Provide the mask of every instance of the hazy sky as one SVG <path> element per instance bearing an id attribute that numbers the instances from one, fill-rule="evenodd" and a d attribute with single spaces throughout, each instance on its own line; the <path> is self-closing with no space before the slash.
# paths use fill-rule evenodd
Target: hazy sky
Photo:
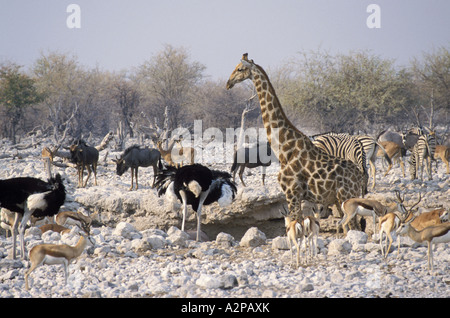
<path id="1" fill-rule="evenodd" d="M 93 67 L 97 65 L 104 70 L 118 71 L 138 66 L 163 49 L 164 44 L 186 47 L 192 59 L 207 66 L 206 74 L 218 79 L 227 79 L 244 52 L 248 52 L 251 59 L 265 68 L 275 67 L 302 51 L 322 49 L 334 54 L 363 49 L 386 58 L 394 58 L 399 65 L 407 64 L 411 59 L 440 46 L 450 47 L 450 0 L 241 0 L 123 0 L 0 0 L 0 62 L 7 60 L 29 67 L 42 53 L 55 52 L 75 54 L 82 65 Z M 68 29 L 66 21 L 71 14 L 65 11 L 70 4 L 79 4 L 81 28 Z M 368 28 L 366 21 L 370 14 L 366 8 L 371 4 L 379 4 L 381 28 Z"/>

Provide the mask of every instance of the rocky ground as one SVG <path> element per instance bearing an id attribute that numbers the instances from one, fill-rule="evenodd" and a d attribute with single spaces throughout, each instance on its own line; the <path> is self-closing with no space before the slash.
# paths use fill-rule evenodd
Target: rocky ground
<path id="1" fill-rule="evenodd" d="M 217 297 L 221 298 L 248 297 L 421 297 L 450 297 L 450 283 L 449 268 L 450 252 L 447 245 L 439 245 L 434 252 L 435 270 L 432 276 L 427 269 L 426 246 L 416 246 L 409 241 L 402 245 L 399 259 L 395 248 L 385 261 L 381 256 L 378 243 L 369 240 L 365 233 L 351 230 L 345 238 L 319 237 L 319 255 L 296 268 L 293 262 L 284 237 L 269 239 L 256 228 L 251 228 L 241 240 L 237 241 L 228 234 L 221 232 L 214 241 L 200 243 L 190 240 L 187 234 L 173 227 L 167 233 L 159 230 L 138 231 L 131 224 L 123 222 L 114 229 L 106 227 L 94 229 L 95 246 L 91 247 L 71 266 L 68 283 L 64 286 L 64 274 L 61 266 L 42 266 L 30 275 L 30 291 L 25 291 L 23 276 L 28 266 L 27 261 L 12 260 L 7 256 L 10 242 L 2 237 L 0 253 L 5 257 L 1 259 L 0 297 L 182 297 Z M 61 235 L 54 233 L 41 235 L 36 231 L 30 231 L 27 237 L 29 247 L 41 240 L 48 242 L 64 242 L 73 245 L 79 237 L 74 233 Z"/>
<path id="2" fill-rule="evenodd" d="M 142 169 L 142 189 L 132 193 L 128 192 L 129 176 L 114 176 L 114 167 L 100 167 L 99 186 L 80 190 L 75 187 L 76 176 L 70 168 L 58 170 L 66 179 L 69 194 L 66 208 L 95 211 L 93 205 L 98 202 L 100 219 L 96 219 L 92 232 L 96 244 L 90 247 L 70 266 L 68 283 L 64 285 L 64 273 L 61 265 L 41 266 L 30 275 L 30 291 L 24 289 L 24 276 L 30 262 L 11 259 L 12 246 L 10 238 L 0 235 L 0 297 L 28 298 L 33 297 L 100 297 L 105 298 L 128 297 L 217 297 L 221 298 L 254 297 L 280 298 L 299 297 L 392 297 L 407 298 L 411 297 L 444 298 L 450 297 L 450 255 L 449 244 L 439 244 L 434 250 L 434 275 L 427 270 L 427 246 L 417 244 L 408 239 L 402 239 L 399 258 L 395 242 L 386 260 L 381 255 L 377 234 L 373 235 L 371 221 L 367 220 L 366 232 L 350 231 L 346 237 L 336 235 L 334 230 L 338 219 L 332 216 L 321 220 L 321 231 L 319 235 L 319 252 L 316 258 L 306 260 L 304 254 L 302 266 L 296 268 L 285 240 L 282 218 L 273 216 L 278 206 L 270 206 L 280 200 L 276 180 L 277 166 L 270 167 L 266 186 L 262 186 L 256 168 L 246 179 L 248 187 L 239 186 L 239 193 L 232 209 L 242 206 L 252 207 L 259 212 L 250 218 L 241 218 L 239 222 L 225 221 L 234 217 L 223 211 L 220 219 L 214 216 L 219 208 L 213 207 L 206 212 L 204 230 L 209 238 L 208 242 L 194 242 L 187 233 L 178 230 L 179 218 L 165 203 L 163 198 L 158 198 L 149 187 L 151 170 Z M 422 211 L 441 205 L 449 209 L 450 195 L 449 179 L 442 164 L 432 181 L 412 181 L 401 176 L 399 167 L 395 167 L 386 178 L 377 177 L 377 188 L 367 196 L 385 201 L 396 189 L 405 193 L 407 205 L 416 201 L 419 193 L 426 194 L 420 205 Z M 23 159 L 1 159 L 0 179 L 28 175 L 45 178 L 37 152 Z M 62 235 L 51 232 L 43 234 L 35 227 L 27 230 L 26 243 L 28 248 L 43 242 L 75 244 L 79 238 L 75 231 Z M 151 225 L 161 213 L 166 213 L 167 224 Z M 156 211 L 150 212 L 142 203 L 155 206 Z M 113 206 L 122 217 L 114 219 Z M 264 215 L 268 217 L 257 220 L 255 215 Z M 234 230 L 240 221 L 240 230 Z M 190 227 L 196 223 L 191 218 Z M 270 196 L 272 201 L 263 201 Z"/>

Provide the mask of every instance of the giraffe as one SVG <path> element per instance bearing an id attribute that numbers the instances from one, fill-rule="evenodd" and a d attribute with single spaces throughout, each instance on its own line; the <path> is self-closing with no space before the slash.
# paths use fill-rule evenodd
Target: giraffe
<path id="1" fill-rule="evenodd" d="M 285 196 L 288 204 L 289 212 L 298 218 L 303 218 L 301 202 L 305 200 L 328 207 L 335 203 L 340 216 L 343 216 L 341 205 L 345 200 L 355 197 L 360 197 L 362 193 L 363 181 L 363 174 L 353 162 L 331 156 L 322 151 L 313 144 L 311 140 L 291 123 L 285 114 L 273 87 L 264 69 L 247 58 L 249 54 L 245 53 L 228 80 L 226 87 L 230 89 L 236 84 L 248 79 L 252 80 L 259 98 L 263 123 L 271 146 L 280 163 L 280 170 L 278 176 L 278 181 Z"/>

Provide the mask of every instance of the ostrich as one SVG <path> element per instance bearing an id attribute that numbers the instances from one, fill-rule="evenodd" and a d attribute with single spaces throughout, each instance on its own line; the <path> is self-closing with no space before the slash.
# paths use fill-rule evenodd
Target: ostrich
<path id="1" fill-rule="evenodd" d="M 201 222 L 201 210 L 203 205 L 208 205 L 216 201 L 222 206 L 230 205 L 237 191 L 236 185 L 230 180 L 231 176 L 229 173 L 210 169 L 200 164 L 194 164 L 181 167 L 182 168 L 168 167 L 160 171 L 157 176 L 157 181 L 155 185 L 158 191 L 158 195 L 166 194 L 173 200 L 179 199 L 183 204 L 183 210 L 182 231 L 184 231 L 185 221 L 187 213 L 187 205 L 191 205 L 193 209 L 197 214 L 197 235 L 196 240 L 199 241 Z"/>
<path id="2" fill-rule="evenodd" d="M 52 216 L 58 213 L 60 206 L 64 203 L 66 194 L 61 176 L 58 174 L 53 178 L 51 178 L 46 182 L 36 178 L 28 177 L 22 177 L 0 180 L 0 206 L 5 208 L 16 214 L 13 227 L 13 258 L 16 259 L 16 234 L 19 225 L 20 242 L 21 246 L 21 256 L 24 260 L 26 258 L 24 242 L 24 234 L 27 223 L 32 215 L 35 217 Z"/>

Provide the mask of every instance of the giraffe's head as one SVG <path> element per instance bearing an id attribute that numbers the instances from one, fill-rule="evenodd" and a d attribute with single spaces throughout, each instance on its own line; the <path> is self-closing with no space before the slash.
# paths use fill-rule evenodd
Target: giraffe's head
<path id="1" fill-rule="evenodd" d="M 247 79 L 251 79 L 252 77 L 251 69 L 254 65 L 253 60 L 248 60 L 248 53 L 244 53 L 240 63 L 237 65 L 235 69 L 230 76 L 229 80 L 227 82 L 226 88 L 231 89 L 234 85 L 243 81 Z"/>

